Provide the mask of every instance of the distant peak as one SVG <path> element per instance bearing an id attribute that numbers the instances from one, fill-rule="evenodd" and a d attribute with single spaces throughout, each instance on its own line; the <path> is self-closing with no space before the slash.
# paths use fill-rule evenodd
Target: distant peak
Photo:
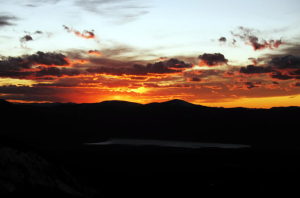
<path id="1" fill-rule="evenodd" d="M 13 105 L 13 104 L 3 99 L 0 99 L 0 105 Z"/>
<path id="2" fill-rule="evenodd" d="M 174 99 L 169 101 L 163 102 L 163 104 L 171 105 L 172 107 L 173 105 L 176 106 L 177 106 L 192 107 L 196 105 L 190 103 L 183 100 L 178 99 Z"/>

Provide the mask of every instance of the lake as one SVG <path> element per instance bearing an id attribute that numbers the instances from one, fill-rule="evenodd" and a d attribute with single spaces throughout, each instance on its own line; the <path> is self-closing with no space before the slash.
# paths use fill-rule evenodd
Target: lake
<path id="1" fill-rule="evenodd" d="M 234 144 L 214 143 L 191 142 L 175 141 L 159 140 L 141 139 L 110 139 L 108 140 L 103 142 L 93 143 L 87 143 L 84 145 L 100 145 L 98 146 L 105 145 L 120 145 L 141 146 L 156 146 L 166 147 L 187 148 L 249 148 L 250 146 L 251 145 Z"/>

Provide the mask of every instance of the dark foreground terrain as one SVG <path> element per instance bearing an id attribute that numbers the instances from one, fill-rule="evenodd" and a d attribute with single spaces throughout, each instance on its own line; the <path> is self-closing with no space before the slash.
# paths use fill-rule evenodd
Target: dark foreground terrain
<path id="1" fill-rule="evenodd" d="M 299 184 L 298 174 L 300 166 L 299 160 L 300 154 L 298 129 L 300 114 L 300 108 L 294 107 L 263 109 L 255 109 L 235 108 L 231 109 L 206 107 L 175 100 L 162 103 L 153 103 L 145 105 L 120 101 L 110 101 L 94 104 L 13 104 L 0 100 L 1 115 L 0 150 L 0 191 L 1 197 L 20 197 L 26 194 L 36 197 L 52 197 L 60 195 L 67 197 L 105 197 L 128 196 L 136 197 L 159 196 L 173 196 L 178 195 L 186 197 L 203 196 L 235 196 L 280 195 L 285 196 L 298 194 Z M 88 145 L 84 143 L 101 142 L 115 138 L 187 141 L 196 142 L 250 145 L 246 148 L 189 148 L 145 145 L 141 146 L 116 144 L 98 145 Z"/>

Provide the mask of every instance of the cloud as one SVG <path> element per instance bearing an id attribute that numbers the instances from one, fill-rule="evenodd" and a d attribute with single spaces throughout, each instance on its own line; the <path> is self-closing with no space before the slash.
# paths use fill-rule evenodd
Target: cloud
<path id="1" fill-rule="evenodd" d="M 33 40 L 31 36 L 30 35 L 27 35 L 23 36 L 20 40 L 20 42 L 24 43 L 22 42 L 32 41 Z"/>
<path id="2" fill-rule="evenodd" d="M 187 82 L 204 82 L 205 80 L 195 76 L 193 77 L 187 78 Z"/>
<path id="3" fill-rule="evenodd" d="M 221 37 L 219 40 L 219 42 L 221 42 L 225 43 L 227 40 L 225 37 Z"/>
<path id="4" fill-rule="evenodd" d="M 100 56 L 98 57 L 102 56 L 101 52 L 97 50 L 90 50 L 86 53 L 89 55 L 91 55 Z"/>
<path id="5" fill-rule="evenodd" d="M 242 74 L 248 75 L 263 74 L 263 73 L 268 74 L 268 76 L 274 79 L 282 80 L 299 79 L 300 79 L 300 57 L 291 55 L 287 55 L 285 56 L 278 57 L 274 57 L 269 61 L 267 62 L 266 66 L 259 66 L 249 65 L 246 67 L 240 67 L 239 73 Z"/>
<path id="6" fill-rule="evenodd" d="M 167 57 L 161 57 L 157 59 L 161 61 L 162 61 L 170 59 Z"/>
<path id="7" fill-rule="evenodd" d="M 187 63 L 186 63 L 183 61 L 181 61 L 175 58 L 170 58 L 172 59 L 165 60 L 164 63 L 168 68 L 176 69 L 180 69 L 191 68 L 193 67 L 193 64 Z"/>
<path id="8" fill-rule="evenodd" d="M 300 69 L 300 56 L 287 55 L 285 56 L 279 57 L 275 57 L 271 59 L 268 63 L 269 66 L 279 69 Z"/>
<path id="9" fill-rule="evenodd" d="M 243 84 L 244 89 L 250 90 L 249 89 L 257 88 L 261 87 L 262 83 L 260 82 L 244 82 L 244 86 Z"/>
<path id="10" fill-rule="evenodd" d="M 31 68 L 31 64 L 27 61 L 24 59 L 20 57 L 2 57 L 2 59 L 0 61 L 0 72 L 13 71 L 20 71 L 22 69 L 27 69 Z"/>
<path id="11" fill-rule="evenodd" d="M 249 65 L 245 67 L 241 67 L 239 71 L 239 73 L 244 74 L 255 74 L 270 73 L 272 71 L 273 71 L 271 67 L 257 66 L 251 65 Z"/>
<path id="12" fill-rule="evenodd" d="M 276 81 L 272 81 L 272 84 L 266 84 L 265 87 L 267 89 L 273 89 L 271 90 L 277 89 L 281 89 L 281 88 L 280 84 Z"/>
<path id="13" fill-rule="evenodd" d="M 202 78 L 200 79 L 212 77 L 213 78 L 218 78 L 223 76 L 224 72 L 223 70 L 209 69 L 204 70 L 200 70 L 196 69 L 198 70 L 191 70 L 183 71 L 183 75 L 186 77 L 192 77 L 196 76 Z M 227 71 L 230 72 L 232 71 Z"/>
<path id="14" fill-rule="evenodd" d="M 44 53 L 46 52 L 44 52 L 39 51 L 34 54 L 26 56 L 25 57 L 29 62 L 35 65 L 39 65 L 56 66 L 70 66 L 70 60 L 64 55 L 60 53 L 50 52 Z"/>
<path id="15" fill-rule="evenodd" d="M 4 15 L 0 16 L 0 28 L 5 26 L 9 26 L 16 25 L 10 22 L 12 21 L 18 20 L 18 18 L 11 16 L 2 16 Z"/>
<path id="16" fill-rule="evenodd" d="M 153 83 L 143 83 L 144 88 L 145 87 L 154 88 L 191 88 L 191 85 L 185 84 L 177 84 L 161 85 Z"/>
<path id="17" fill-rule="evenodd" d="M 256 35 L 260 33 L 260 31 L 240 26 L 239 28 L 238 26 L 239 33 L 234 33 L 232 30 L 231 33 L 232 35 L 239 38 L 244 41 L 246 45 L 250 45 L 253 47 L 254 51 L 261 50 L 269 48 L 270 49 L 278 48 L 281 44 L 282 45 L 286 43 L 282 41 L 282 39 L 275 40 L 271 39 L 272 40 L 267 41 L 264 39 L 259 39 Z M 259 41 L 260 40 L 262 41 Z"/>
<path id="18" fill-rule="evenodd" d="M 294 82 L 296 83 L 292 83 L 291 82 L 290 87 L 299 88 L 300 88 L 300 82 Z"/>
<path id="19" fill-rule="evenodd" d="M 31 41 L 33 41 L 32 37 L 29 35 L 27 35 L 23 36 L 21 39 L 20 37 L 21 47 L 26 48 L 26 42 Z"/>
<path id="20" fill-rule="evenodd" d="M 248 81 L 246 82 L 236 82 L 232 85 L 227 85 L 227 86 L 231 91 L 235 89 L 250 90 L 254 88 L 258 88 L 262 86 L 262 83 L 260 81 L 256 82 L 252 82 Z"/>
<path id="21" fill-rule="evenodd" d="M 116 24 L 122 24 L 136 20 L 140 17 L 148 13 L 147 8 L 148 10 L 149 6 L 142 5 L 147 1 L 133 0 L 77 0 L 73 2 L 75 5 L 80 7 L 87 11 L 100 15 L 104 17 L 113 19 Z"/>
<path id="22" fill-rule="evenodd" d="M 226 71 L 223 73 L 223 77 L 234 77 L 235 75 L 236 74 L 232 71 Z"/>
<path id="23" fill-rule="evenodd" d="M 99 42 L 98 39 L 94 33 L 93 29 L 92 31 L 89 31 L 85 30 L 81 33 L 78 31 L 68 27 L 64 25 L 63 24 L 63 28 L 66 30 L 68 31 L 66 32 L 73 33 L 77 36 L 85 39 L 94 39 L 98 42 Z"/>
<path id="24" fill-rule="evenodd" d="M 33 33 L 35 34 L 43 34 L 43 32 L 38 30 Z"/>
<path id="25" fill-rule="evenodd" d="M 82 71 L 77 69 L 69 68 L 63 68 L 52 67 L 48 68 L 43 68 L 39 71 L 36 72 L 36 77 L 46 77 L 53 76 L 57 77 L 68 76 L 77 76 L 83 73 L 82 72 Z"/>
<path id="26" fill-rule="evenodd" d="M 204 53 L 203 55 L 199 55 L 198 58 L 199 60 L 200 58 L 200 62 L 199 65 L 202 66 L 201 64 L 204 63 L 204 65 L 212 67 L 213 66 L 219 66 L 225 64 L 227 64 L 228 60 L 226 59 L 225 58 L 223 54 L 218 53 L 210 54 Z"/>
<path id="27" fill-rule="evenodd" d="M 127 75 L 138 75 L 159 74 L 171 74 L 178 73 L 182 72 L 180 70 L 187 68 L 191 68 L 193 66 L 192 65 L 176 59 L 171 59 L 169 60 L 156 62 L 155 64 L 149 63 L 145 66 L 140 64 L 135 64 L 130 67 L 120 67 L 116 68 L 110 67 L 103 67 L 91 68 L 87 69 L 87 72 L 92 73 L 121 76 L 121 75 Z"/>
<path id="28" fill-rule="evenodd" d="M 69 76 L 75 76 L 83 73 L 78 70 L 69 68 L 60 69 L 56 67 L 70 67 L 76 64 L 85 64 L 87 60 L 71 60 L 67 57 L 60 53 L 50 52 L 45 53 L 45 52 L 38 51 L 36 54 L 29 55 L 25 55 L 21 57 L 1 57 L 0 64 L 0 77 L 7 77 L 25 79 L 23 78 L 34 79 L 37 77 L 50 76 L 57 76 L 59 77 L 64 75 Z"/>
<path id="29" fill-rule="evenodd" d="M 211 89 L 222 89 L 222 87 L 217 85 L 207 85 L 203 86 L 203 87 Z"/>
<path id="30" fill-rule="evenodd" d="M 36 87 L 76 87 L 84 80 L 77 78 L 71 78 L 68 77 L 64 78 L 60 78 L 56 81 L 52 83 L 42 83 L 34 84 L 31 86 Z"/>
<path id="31" fill-rule="evenodd" d="M 287 55 L 285 56 L 277 57 L 273 57 L 267 64 L 269 65 L 267 66 L 273 69 L 273 71 L 268 75 L 271 77 L 280 80 L 300 79 L 300 56 Z"/>
<path id="32" fill-rule="evenodd" d="M 279 71 L 274 71 L 268 74 L 271 78 L 279 80 L 289 80 L 295 78 L 289 75 L 287 74 L 289 73 L 283 73 Z"/>

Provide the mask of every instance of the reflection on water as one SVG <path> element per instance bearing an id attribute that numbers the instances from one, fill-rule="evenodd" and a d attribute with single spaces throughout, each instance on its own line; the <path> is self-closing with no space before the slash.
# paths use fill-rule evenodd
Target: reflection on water
<path id="1" fill-rule="evenodd" d="M 206 147 L 225 148 L 243 148 L 250 147 L 249 145 L 233 144 L 210 143 L 192 142 L 172 141 L 157 140 L 137 139 L 111 139 L 106 141 L 97 143 L 86 143 L 86 145 L 121 145 L 142 146 L 158 146 L 167 147 L 188 148 L 201 148 Z"/>

